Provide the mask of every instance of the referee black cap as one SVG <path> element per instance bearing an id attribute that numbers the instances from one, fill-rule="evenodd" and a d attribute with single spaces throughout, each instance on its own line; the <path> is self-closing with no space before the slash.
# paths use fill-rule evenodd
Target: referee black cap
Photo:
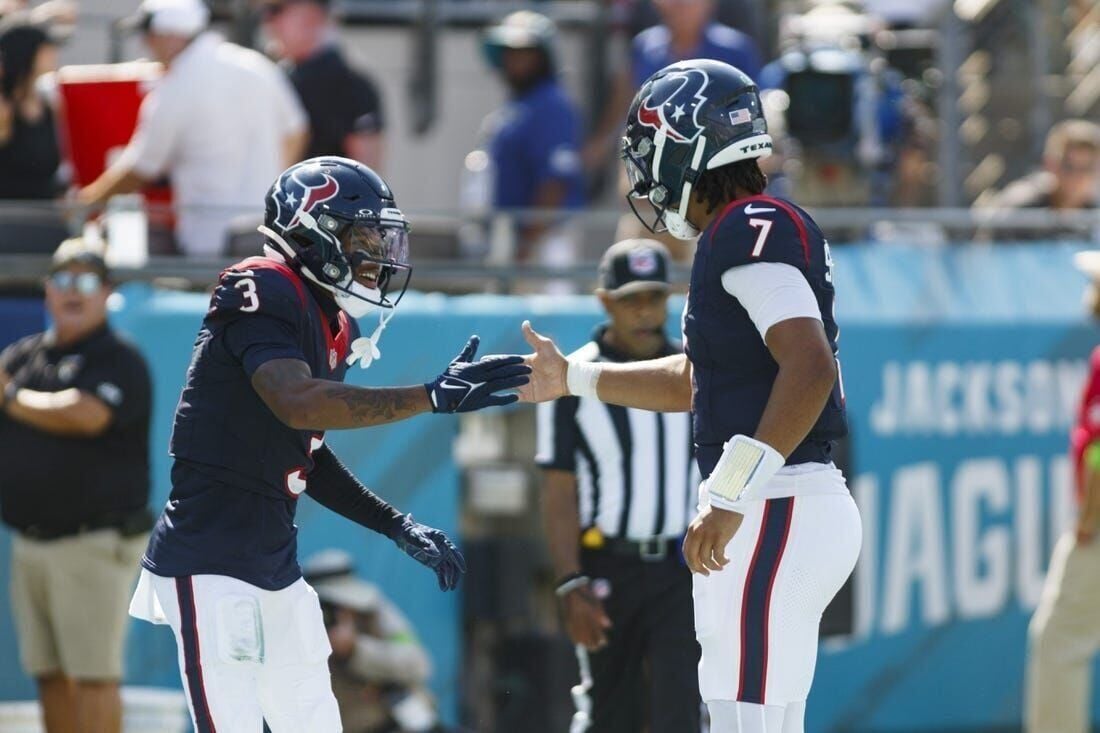
<path id="1" fill-rule="evenodd" d="M 670 255 L 664 245 L 653 239 L 636 238 L 619 241 L 607 249 L 602 258 L 599 266 L 598 287 L 613 297 L 618 297 L 646 290 L 657 290 L 668 291 L 669 285 Z"/>

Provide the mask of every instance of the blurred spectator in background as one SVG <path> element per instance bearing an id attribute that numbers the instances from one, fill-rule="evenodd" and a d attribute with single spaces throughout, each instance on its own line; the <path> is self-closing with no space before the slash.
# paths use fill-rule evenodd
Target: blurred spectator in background
<path id="1" fill-rule="evenodd" d="M 260 54 L 224 41 L 220 36 L 206 31 L 210 11 L 200 0 L 145 0 L 133 20 L 153 56 L 167 67 L 164 77 L 142 103 L 138 126 L 125 151 L 98 179 L 79 191 L 80 202 L 97 207 L 115 194 L 133 192 L 167 174 L 170 178 L 178 217 L 176 232 L 178 250 L 186 255 L 215 256 L 223 251 L 234 218 L 254 212 L 258 221 L 262 213 L 257 207 L 271 183 L 285 167 L 300 159 L 307 136 L 306 117 L 291 86 L 277 66 Z"/>
<path id="2" fill-rule="evenodd" d="M 349 65 L 337 44 L 336 29 L 330 18 L 327 0 L 266 0 L 261 7 L 264 31 L 274 42 L 276 55 L 284 60 L 290 78 L 309 117 L 310 137 L 304 158 L 326 155 L 337 155 L 355 159 L 380 172 L 382 168 L 384 147 L 384 117 L 380 93 L 372 80 Z"/>
<path id="3" fill-rule="evenodd" d="M 499 72 L 508 89 L 510 100 L 487 119 L 488 150 L 493 179 L 491 203 L 498 211 L 539 209 L 547 212 L 579 209 L 584 203 L 583 177 L 579 155 L 581 124 L 578 110 L 559 81 L 554 46 L 557 28 L 550 19 L 531 11 L 520 11 L 508 15 L 500 25 L 488 29 L 484 39 L 484 51 L 491 66 Z M 544 215 L 520 217 L 517 246 L 518 259 L 553 266 L 570 265 L 577 259 L 577 235 L 561 218 L 549 219 Z"/>
<path id="4" fill-rule="evenodd" d="M 61 158 L 53 111 L 38 85 L 43 76 L 56 70 L 58 50 L 45 27 L 27 22 L 5 20 L 0 23 L 0 199 L 53 199 L 61 192 L 58 174 Z"/>
<path id="5" fill-rule="evenodd" d="M 598 125 L 584 145 L 583 157 L 586 169 L 592 171 L 602 168 L 617 150 L 626 112 L 637 89 L 654 73 L 668 65 L 684 59 L 703 58 L 723 61 L 740 69 L 755 80 L 761 68 L 761 57 L 755 41 L 745 33 L 714 21 L 715 0 L 652 0 L 662 22 L 639 33 L 631 43 L 629 63 L 623 65 L 614 81 Z"/>
<path id="6" fill-rule="evenodd" d="M 318 593 L 332 650 L 329 660 L 333 687 L 345 733 L 408 733 L 441 730 L 432 699 L 424 687 L 431 674 L 431 660 L 405 616 L 376 586 L 355 576 L 351 556 L 342 550 L 328 549 L 307 558 L 302 567 L 303 577 Z"/>
<path id="7" fill-rule="evenodd" d="M 1100 350 L 1099 346 L 1091 355 L 1089 376 L 1082 395 L 1076 421 L 1070 436 L 1071 454 L 1075 462 L 1075 479 L 1078 515 L 1075 527 L 1062 535 L 1054 548 L 1040 600 L 1030 623 L 1025 706 L 1025 730 L 1029 733 L 1083 733 L 1091 729 L 1090 700 L 1092 663 L 1100 645 L 1100 468 Z M 1100 319 L 1100 250 L 1078 253 L 1074 263 L 1090 278 L 1086 300 L 1093 319 Z"/>
<path id="8" fill-rule="evenodd" d="M 47 733 L 120 733 L 122 714 L 119 688 L 129 597 L 150 527 L 148 439 L 152 384 L 141 353 L 109 329 L 105 307 L 112 288 L 103 257 L 78 239 L 64 242 L 56 253 L 45 287 L 46 306 L 53 323 L 51 330 L 22 339 L 0 353 L 0 463 L 5 467 L 0 482 L 0 516 L 15 531 L 12 547 L 11 596 L 22 665 L 27 674 L 36 679 Z"/>
<path id="9" fill-rule="evenodd" d="M 977 207 L 989 210 L 995 219 L 998 213 L 1023 209 L 1044 208 L 1059 212 L 1067 212 L 1095 209 L 1100 197 L 1100 125 L 1085 119 L 1071 119 L 1056 123 L 1046 137 L 1041 169 L 1008 185 L 998 194 L 980 201 Z M 979 239 L 1007 240 L 1096 239 L 1097 231 L 1093 225 L 997 228 L 979 233 Z"/>
<path id="10" fill-rule="evenodd" d="M 755 41 L 748 34 L 713 20 L 717 6 L 715 0 L 653 0 L 652 4 L 660 16 L 660 23 L 639 33 L 631 43 L 628 59 L 614 76 L 606 103 L 595 130 L 585 142 L 582 157 L 585 169 L 598 185 L 609 161 L 617 153 L 627 110 L 636 91 L 649 76 L 668 65 L 684 59 L 705 58 L 723 61 L 737 67 L 755 79 L 761 68 L 761 56 Z M 669 250 L 674 259 L 681 262 L 690 262 L 694 249 L 692 244 L 664 234 L 655 235 L 645 230 L 635 216 L 627 212 L 620 220 L 616 233 L 617 239 L 656 236 Z M 615 166 L 619 192 L 625 196 L 628 185 L 621 166 Z M 648 206 L 648 202 L 639 202 L 638 206 Z M 756 21 L 745 19 L 750 26 Z"/>
<path id="11" fill-rule="evenodd" d="M 700 652 L 695 639 L 691 574 L 681 558 L 680 547 L 696 498 L 692 452 L 691 416 L 687 413 L 663 414 L 602 404 L 587 398 L 569 396 L 538 406 L 538 463 L 543 469 L 544 523 L 566 632 L 577 648 L 582 684 L 573 690 L 577 710 L 571 730 L 598 733 L 685 733 L 699 730 L 700 698 L 696 671 Z M 570 357 L 586 361 L 636 361 L 681 353 L 681 345 L 667 338 L 670 255 L 660 243 L 646 238 L 620 241 L 606 251 L 600 265 L 597 295 L 610 320 L 594 333 L 594 339 Z"/>
<path id="12" fill-rule="evenodd" d="M 714 0 L 715 9 L 712 17 L 717 22 L 734 28 L 749 35 L 757 46 L 762 48 L 765 41 L 763 30 L 766 18 L 762 8 L 763 0 Z M 620 0 L 629 8 L 628 19 L 625 27 L 633 36 L 662 21 L 657 5 L 661 0 Z"/>
<path id="13" fill-rule="evenodd" d="M 755 41 L 747 34 L 714 21 L 715 0 L 652 0 L 661 18 L 661 23 L 642 32 L 633 40 L 631 52 L 631 91 L 636 90 L 653 74 L 668 65 L 685 59 L 705 58 L 723 61 L 740 69 L 755 80 L 761 68 L 761 57 Z M 630 100 L 619 113 L 620 118 L 628 105 Z"/>

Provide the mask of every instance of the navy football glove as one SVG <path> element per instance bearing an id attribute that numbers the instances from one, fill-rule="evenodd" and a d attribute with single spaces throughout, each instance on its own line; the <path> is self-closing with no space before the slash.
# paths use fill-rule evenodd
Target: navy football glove
<path id="1" fill-rule="evenodd" d="M 479 336 L 473 335 L 465 347 L 441 375 L 432 382 L 425 384 L 431 403 L 433 412 L 441 413 L 469 412 L 493 406 L 507 405 L 518 400 L 518 394 L 497 394 L 500 392 L 517 388 L 528 383 L 531 369 L 523 363 L 523 357 L 517 355 L 484 357 L 478 361 L 473 361 L 479 344 Z"/>
<path id="2" fill-rule="evenodd" d="M 398 547 L 418 562 L 430 568 L 436 573 L 440 591 L 454 590 L 461 576 L 467 570 L 463 555 L 442 531 L 415 522 L 410 514 L 405 516 L 400 524 L 391 531 L 389 536 L 394 540 Z"/>

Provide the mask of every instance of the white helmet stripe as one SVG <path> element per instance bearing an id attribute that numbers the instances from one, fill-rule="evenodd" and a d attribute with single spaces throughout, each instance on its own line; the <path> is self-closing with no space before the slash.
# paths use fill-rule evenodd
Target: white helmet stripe
<path id="1" fill-rule="evenodd" d="M 682 189 L 678 212 L 681 218 L 687 221 L 687 210 L 690 200 L 690 195 L 692 188 L 692 182 L 685 177 Z M 691 165 L 690 170 L 697 172 L 700 170 L 700 166 L 707 141 L 705 136 L 700 135 L 696 143 Z"/>

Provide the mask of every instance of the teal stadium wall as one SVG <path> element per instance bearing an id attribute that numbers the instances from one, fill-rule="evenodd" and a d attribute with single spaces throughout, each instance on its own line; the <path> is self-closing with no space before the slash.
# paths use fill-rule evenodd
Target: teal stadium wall
<path id="1" fill-rule="evenodd" d="M 1073 517 L 1066 444 L 1089 354 L 1100 333 L 1084 316 L 1080 298 L 1086 280 L 1072 268 L 1073 246 L 1059 245 L 925 249 L 867 245 L 834 249 L 841 359 L 853 433 L 855 475 L 849 478 L 866 523 L 864 549 L 856 578 L 855 635 L 822 645 L 808 718 L 808 731 L 926 731 L 1011 729 L 1019 724 L 1026 627 L 1057 530 Z M 382 341 L 383 358 L 368 371 L 352 370 L 350 379 L 359 384 L 403 384 L 432 378 L 473 332 L 482 335 L 482 354 L 524 350 L 518 324 L 527 317 L 569 351 L 584 342 L 600 314 L 593 298 L 413 295 L 408 296 Z M 456 533 L 461 478 L 451 456 L 456 418 L 427 415 L 390 427 L 330 433 L 329 443 L 368 484 L 423 521 Z M 301 554 L 336 544 L 353 552 L 362 573 L 376 582 L 406 610 L 436 661 L 432 686 L 449 718 L 456 714 L 461 652 L 459 596 L 439 594 L 431 574 L 420 570 L 390 545 L 305 499 L 298 509 Z M 112 322 L 140 344 L 152 367 L 156 385 L 153 433 L 154 504 L 161 505 L 168 493 L 167 435 L 194 336 L 207 298 L 128 285 Z M 179 687 L 174 647 L 168 630 L 134 623 L 128 649 L 128 683 Z M 34 689 L 19 670 L 7 595 L 9 537 L 0 535 L 0 700 L 30 698 Z M 24 301 L 0 301 L 0 345 L 35 325 Z M 670 309 L 670 327 L 678 331 L 680 299 Z"/>

